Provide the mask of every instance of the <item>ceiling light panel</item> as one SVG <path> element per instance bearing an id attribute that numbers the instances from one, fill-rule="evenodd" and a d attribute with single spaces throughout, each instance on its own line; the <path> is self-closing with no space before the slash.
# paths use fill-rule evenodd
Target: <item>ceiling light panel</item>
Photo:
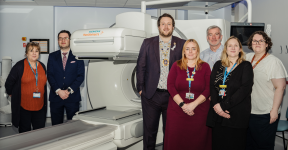
<path id="1" fill-rule="evenodd" d="M 96 3 L 96 7 L 123 7 L 124 5 L 125 4 L 113 3 Z"/>
<path id="2" fill-rule="evenodd" d="M 4 0 L 4 2 L 34 2 L 34 0 Z"/>
<path id="3" fill-rule="evenodd" d="M 90 3 L 76 2 L 66 2 L 67 6 L 82 6 L 95 7 L 96 5 L 94 1 L 94 3 Z"/>
<path id="4" fill-rule="evenodd" d="M 65 3 L 65 1 L 63 0 L 35 0 L 35 2 L 56 2 Z"/>
<path id="5" fill-rule="evenodd" d="M 83 3 L 81 2 L 86 3 L 96 3 L 96 0 L 65 0 L 67 4 L 68 1 L 68 3 L 72 2 Z"/>
<path id="6" fill-rule="evenodd" d="M 36 6 L 38 5 L 34 2 L 0 2 L 0 5 L 18 5 L 27 6 L 25 5 L 32 6 Z"/>
<path id="7" fill-rule="evenodd" d="M 113 4 L 118 3 L 126 3 L 127 0 L 96 0 L 96 3 L 115 3 Z"/>
<path id="8" fill-rule="evenodd" d="M 65 2 L 50 2 L 40 1 L 35 2 L 40 6 L 67 6 Z"/>
<path id="9" fill-rule="evenodd" d="M 29 13 L 34 9 L 32 8 L 4 8 L 0 10 L 0 13 Z"/>

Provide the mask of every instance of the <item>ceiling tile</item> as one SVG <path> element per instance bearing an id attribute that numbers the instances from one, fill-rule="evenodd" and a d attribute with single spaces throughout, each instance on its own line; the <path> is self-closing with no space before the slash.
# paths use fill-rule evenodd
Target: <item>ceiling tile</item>
<path id="1" fill-rule="evenodd" d="M 65 2 L 43 2 L 37 1 L 39 2 L 35 2 L 40 6 L 67 6 Z"/>

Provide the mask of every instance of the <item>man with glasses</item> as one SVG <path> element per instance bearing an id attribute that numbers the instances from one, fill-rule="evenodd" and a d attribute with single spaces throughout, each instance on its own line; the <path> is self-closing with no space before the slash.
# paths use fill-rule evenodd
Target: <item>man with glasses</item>
<path id="1" fill-rule="evenodd" d="M 200 58 L 204 61 L 208 63 L 212 71 L 212 69 L 215 63 L 219 60 L 220 60 L 221 55 L 224 47 L 221 43 L 222 39 L 222 32 L 221 28 L 215 25 L 213 25 L 207 28 L 207 40 L 210 46 L 210 47 L 200 53 Z"/>
<path id="2" fill-rule="evenodd" d="M 70 49 L 70 40 L 71 34 L 68 30 L 63 30 L 58 33 L 58 43 L 60 48 L 61 49 L 49 54 L 47 69 L 47 75 L 48 81 L 51 87 L 50 92 L 49 98 L 50 104 L 50 109 L 52 125 L 55 125 L 63 123 L 64 113 L 64 108 L 66 112 L 66 116 L 67 120 L 71 120 L 72 118 L 79 109 L 79 103 L 81 100 L 80 90 L 80 86 L 84 80 L 84 64 L 83 60 L 77 60 Z"/>

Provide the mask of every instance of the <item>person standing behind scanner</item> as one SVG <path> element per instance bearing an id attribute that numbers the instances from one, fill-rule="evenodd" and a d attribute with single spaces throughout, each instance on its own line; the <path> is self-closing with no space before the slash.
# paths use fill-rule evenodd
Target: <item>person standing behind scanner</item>
<path id="1" fill-rule="evenodd" d="M 84 64 L 83 60 L 77 60 L 70 49 L 70 39 L 71 35 L 69 31 L 63 30 L 58 33 L 58 42 L 60 50 L 54 52 L 49 54 L 47 69 L 47 75 L 48 81 L 51 87 L 49 98 L 50 104 L 50 111 L 51 115 L 52 125 L 55 125 L 63 123 L 64 115 L 64 110 L 65 108 L 67 120 L 71 120 L 72 118 L 79 109 L 80 106 L 79 103 L 81 100 L 80 90 L 80 86 L 84 80 Z"/>
<path id="2" fill-rule="evenodd" d="M 247 54 L 247 60 L 251 62 L 253 66 L 254 76 L 255 76 L 253 88 L 251 96 L 252 96 L 252 108 L 247 136 L 247 145 L 246 150 L 273 150 L 275 143 L 275 136 L 280 116 L 281 106 L 282 101 L 284 92 L 286 85 L 286 79 L 288 76 L 285 68 L 282 62 L 278 58 L 273 55 L 268 53 L 271 48 L 273 44 L 270 37 L 266 33 L 262 31 L 257 31 L 252 34 L 248 40 L 248 48 L 255 52 Z"/>
<path id="3" fill-rule="evenodd" d="M 208 27 L 206 32 L 207 36 L 207 40 L 210 46 L 210 47 L 203 51 L 202 51 L 199 58 L 208 63 L 211 69 L 211 71 L 213 67 L 216 62 L 221 59 L 221 57 L 220 59 L 224 47 L 223 46 L 221 43 L 223 37 L 221 28 L 215 25 Z"/>
<path id="4" fill-rule="evenodd" d="M 246 145 L 246 134 L 248 126 L 249 118 L 251 110 L 251 95 L 253 83 L 253 71 L 251 63 L 245 60 L 245 54 L 243 51 L 241 43 L 237 37 L 231 36 L 226 42 L 221 56 L 221 60 L 216 62 L 214 66 L 211 74 L 210 83 L 210 89 L 211 99 L 209 112 L 207 118 L 207 126 L 212 127 L 212 150 L 244 150 Z"/>
<path id="5" fill-rule="evenodd" d="M 38 60 L 40 52 L 40 47 L 38 43 L 31 42 L 27 44 L 25 54 L 26 58 L 17 62 L 13 67 L 10 72 L 5 83 L 6 92 L 11 97 L 12 119 L 12 124 L 18 128 L 19 133 L 31 131 L 31 124 L 34 130 L 46 127 L 45 126 L 47 110 L 47 89 L 46 80 L 47 82 L 46 73 L 46 68 L 44 64 Z"/>
<path id="6" fill-rule="evenodd" d="M 211 71 L 209 65 L 205 62 L 202 61 L 199 57 L 200 53 L 200 49 L 198 43 L 194 39 L 190 39 L 185 42 L 182 52 L 182 59 L 181 59 L 174 63 L 169 73 L 167 86 L 169 91 L 170 95 L 167 113 L 167 116 L 164 147 L 165 150 L 186 150 L 190 149 L 201 150 L 211 150 L 212 142 L 212 129 L 206 126 L 206 121 L 209 108 L 210 101 L 205 101 L 210 95 L 210 77 Z M 190 136 L 192 135 L 198 135 L 196 136 Z"/>
<path id="7" fill-rule="evenodd" d="M 141 97 L 143 117 L 144 132 L 143 139 L 143 150 L 155 150 L 156 140 L 158 129 L 160 116 L 162 113 L 163 128 L 163 132 L 165 131 L 166 117 L 168 102 L 170 96 L 167 90 L 167 79 L 169 71 L 173 63 L 182 58 L 181 53 L 183 45 L 185 41 L 179 38 L 172 35 L 175 26 L 175 22 L 172 16 L 166 13 L 159 17 L 157 23 L 159 32 L 159 36 L 157 36 L 145 39 L 142 44 L 137 62 L 137 89 Z"/>

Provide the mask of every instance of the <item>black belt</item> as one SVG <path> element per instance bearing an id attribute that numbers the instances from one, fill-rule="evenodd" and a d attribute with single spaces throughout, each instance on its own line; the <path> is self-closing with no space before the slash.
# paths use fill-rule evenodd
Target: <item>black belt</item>
<path id="1" fill-rule="evenodd" d="M 165 89 L 161 89 L 157 88 L 156 91 L 161 92 L 167 92 L 169 91 Z"/>

